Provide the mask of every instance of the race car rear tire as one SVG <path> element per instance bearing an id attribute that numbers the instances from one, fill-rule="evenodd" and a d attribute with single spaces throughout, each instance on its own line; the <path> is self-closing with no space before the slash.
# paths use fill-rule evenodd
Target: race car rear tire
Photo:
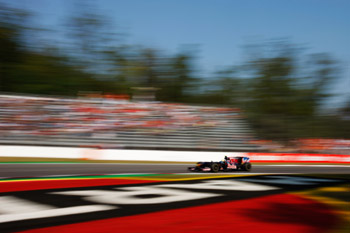
<path id="1" fill-rule="evenodd" d="M 217 163 L 213 163 L 211 166 L 211 171 L 214 172 L 218 172 L 220 168 L 220 167 Z"/>
<path id="2" fill-rule="evenodd" d="M 242 165 L 241 168 L 241 169 L 245 171 L 249 171 L 253 168 L 252 167 L 251 163 L 246 163 Z"/>

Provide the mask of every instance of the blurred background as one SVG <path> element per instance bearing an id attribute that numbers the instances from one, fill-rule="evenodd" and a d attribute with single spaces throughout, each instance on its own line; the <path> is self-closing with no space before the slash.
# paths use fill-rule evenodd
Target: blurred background
<path id="1" fill-rule="evenodd" d="M 136 0 L 124 1 L 100 0 L 96 1 L 40 0 L 0 0 L 0 144 L 79 146 L 94 146 L 112 148 L 190 150 L 303 152 L 350 154 L 350 44 L 349 17 L 350 2 L 345 0 L 329 1 L 280 1 L 276 0 L 220 1 L 195 0 L 187 1 Z"/>

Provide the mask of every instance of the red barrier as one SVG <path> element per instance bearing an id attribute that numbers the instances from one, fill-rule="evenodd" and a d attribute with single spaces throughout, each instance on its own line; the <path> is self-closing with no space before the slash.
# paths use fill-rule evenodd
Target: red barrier
<path id="1" fill-rule="evenodd" d="M 251 161 L 254 162 L 279 162 L 284 163 L 282 162 L 295 163 L 333 163 L 350 164 L 350 155 L 345 155 L 323 154 L 311 154 L 289 153 L 247 153 L 247 156 L 250 157 Z"/>

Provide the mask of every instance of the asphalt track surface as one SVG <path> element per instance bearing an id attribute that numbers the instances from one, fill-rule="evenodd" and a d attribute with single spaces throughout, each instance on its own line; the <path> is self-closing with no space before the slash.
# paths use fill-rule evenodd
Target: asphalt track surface
<path id="1" fill-rule="evenodd" d="M 187 167 L 195 164 L 136 164 L 138 163 L 130 164 L 112 164 L 90 163 L 27 163 L 5 163 L 0 165 L 0 177 L 27 177 L 44 176 L 77 175 L 107 174 L 134 173 L 188 173 Z M 253 164 L 253 168 L 250 173 L 281 174 L 281 173 L 304 174 L 350 174 L 350 166 L 342 165 L 261 165 Z M 239 171 L 233 172 L 243 174 L 248 172 Z M 227 172 L 219 172 L 219 174 L 224 174 Z"/>

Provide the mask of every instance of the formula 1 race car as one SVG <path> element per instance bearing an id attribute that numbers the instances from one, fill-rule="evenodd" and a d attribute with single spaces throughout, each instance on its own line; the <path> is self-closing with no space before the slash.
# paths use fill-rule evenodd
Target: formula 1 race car
<path id="1" fill-rule="evenodd" d="M 191 171 L 195 172 L 206 171 L 216 172 L 223 171 L 234 171 L 232 170 L 238 171 L 236 170 L 250 171 L 252 167 L 250 160 L 248 157 L 229 157 L 225 156 L 225 159 L 219 162 L 198 162 L 195 167 L 188 167 L 188 170 Z"/>

